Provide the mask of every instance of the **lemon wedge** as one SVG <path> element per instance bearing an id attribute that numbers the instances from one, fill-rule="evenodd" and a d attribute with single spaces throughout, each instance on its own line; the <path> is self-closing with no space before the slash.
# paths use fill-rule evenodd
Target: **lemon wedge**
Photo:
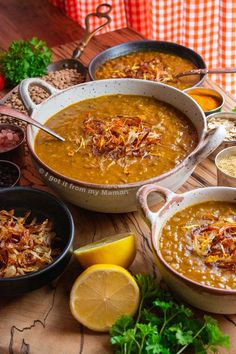
<path id="1" fill-rule="evenodd" d="M 110 236 L 89 244 L 85 246 L 81 247 L 74 251 L 75 256 L 83 268 L 85 269 L 90 266 L 96 264 L 114 264 L 126 268 L 130 266 L 134 259 L 136 254 L 135 235 L 131 233 L 127 233 L 125 234 L 119 234 Z"/>
<path id="2" fill-rule="evenodd" d="M 137 284 L 131 274 L 125 269 L 117 265 L 105 264 L 97 264 L 86 269 L 76 280 L 72 288 L 70 296 L 70 307 L 72 314 L 75 318 L 77 320 L 89 329 L 102 332 L 108 331 L 118 318 L 124 315 L 134 315 L 138 309 L 139 301 L 139 289 Z"/>

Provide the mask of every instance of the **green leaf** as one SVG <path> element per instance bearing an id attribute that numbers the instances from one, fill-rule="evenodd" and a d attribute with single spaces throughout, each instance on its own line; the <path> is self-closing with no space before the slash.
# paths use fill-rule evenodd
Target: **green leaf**
<path id="1" fill-rule="evenodd" d="M 222 334 L 222 333 L 218 325 L 218 321 L 213 318 L 209 316 L 205 315 L 204 317 L 206 325 L 206 330 L 208 334 L 208 340 L 210 345 L 217 346 L 221 346 L 227 348 L 231 347 L 230 346 L 229 341 L 229 336 L 227 335 Z"/>
<path id="2" fill-rule="evenodd" d="M 235 106 L 232 110 L 232 112 L 236 112 L 236 108 Z"/>

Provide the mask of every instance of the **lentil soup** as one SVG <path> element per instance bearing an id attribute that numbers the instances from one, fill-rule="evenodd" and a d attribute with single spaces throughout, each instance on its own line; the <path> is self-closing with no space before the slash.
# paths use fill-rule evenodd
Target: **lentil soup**
<path id="1" fill-rule="evenodd" d="M 179 273 L 198 283 L 212 287 L 226 289 L 236 289 L 236 276 L 235 272 L 236 268 L 236 203 L 214 201 L 210 201 L 191 206 L 177 213 L 167 222 L 162 231 L 159 244 L 161 253 L 165 261 L 174 269 Z"/>
<path id="2" fill-rule="evenodd" d="M 141 51 L 139 52 L 135 52 L 122 56 L 108 60 L 99 67 L 95 73 L 95 79 L 124 78 L 132 78 L 156 81 L 161 82 L 180 89 L 181 90 L 194 86 L 199 80 L 199 75 L 195 75 L 178 78 L 174 78 L 178 73 L 198 68 L 189 60 L 181 57 L 175 54 L 153 51 Z"/>
<path id="3" fill-rule="evenodd" d="M 45 125 L 64 137 L 66 141 L 62 143 L 42 131 L 37 134 L 35 142 L 35 151 L 38 157 L 48 166 L 57 172 L 70 178 L 91 183 L 106 184 L 118 184 L 142 181 L 161 174 L 171 169 L 184 160 L 189 153 L 197 146 L 198 138 L 196 129 L 187 117 L 181 112 L 170 105 L 150 97 L 134 95 L 109 95 L 80 101 L 58 112 L 47 121 Z"/>

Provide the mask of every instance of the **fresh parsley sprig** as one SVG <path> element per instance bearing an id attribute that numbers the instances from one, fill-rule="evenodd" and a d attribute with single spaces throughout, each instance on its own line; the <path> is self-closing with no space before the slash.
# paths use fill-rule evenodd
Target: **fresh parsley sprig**
<path id="1" fill-rule="evenodd" d="M 46 73 L 46 69 L 48 65 L 51 61 L 52 56 L 51 51 L 47 46 L 45 42 L 35 37 L 25 41 L 21 40 L 13 41 L 9 47 L 8 51 L 1 53 L 0 58 L 0 65 L 1 71 L 4 75 L 6 80 L 9 85 L 16 85 L 22 80 L 29 77 L 40 77 Z"/>
<path id="2" fill-rule="evenodd" d="M 110 331 L 111 343 L 116 354 L 180 354 L 186 352 L 187 347 L 189 352 L 189 347 L 196 354 L 205 354 L 216 353 L 219 346 L 229 348 L 229 337 L 223 334 L 219 328 L 217 321 L 210 316 L 206 316 L 201 320 L 196 318 L 191 310 L 184 305 L 177 303 L 169 292 L 157 286 L 153 278 L 146 275 L 136 275 L 135 278 L 140 289 L 140 303 L 136 319 L 129 316 L 123 316 L 113 325 Z"/>

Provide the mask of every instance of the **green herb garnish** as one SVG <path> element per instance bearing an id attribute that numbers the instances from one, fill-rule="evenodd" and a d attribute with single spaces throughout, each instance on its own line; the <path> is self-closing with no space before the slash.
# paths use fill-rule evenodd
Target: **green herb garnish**
<path id="1" fill-rule="evenodd" d="M 236 112 L 236 108 L 235 106 L 232 110 L 232 112 Z"/>
<path id="2" fill-rule="evenodd" d="M 35 37 L 31 39 L 26 41 L 22 40 L 13 41 L 9 47 L 8 51 L 1 53 L 0 59 L 0 63 L 1 71 L 3 72 L 8 84 L 12 85 L 16 85 L 22 80 L 29 77 L 38 77 L 43 75 L 46 73 L 46 69 L 48 65 L 51 61 L 51 50 L 47 46 L 45 42 Z"/>
<path id="3" fill-rule="evenodd" d="M 223 334 L 219 328 L 216 320 L 206 314 L 202 320 L 195 317 L 191 309 L 187 308 L 186 306 L 175 301 L 169 292 L 157 286 L 152 277 L 144 275 L 136 275 L 135 278 L 140 289 L 140 295 L 141 299 L 136 320 L 129 316 L 123 316 L 113 325 L 110 331 L 111 343 L 114 347 L 115 354 L 173 354 L 190 353 L 191 351 L 196 354 L 217 353 L 218 346 L 229 348 L 229 337 Z"/>

